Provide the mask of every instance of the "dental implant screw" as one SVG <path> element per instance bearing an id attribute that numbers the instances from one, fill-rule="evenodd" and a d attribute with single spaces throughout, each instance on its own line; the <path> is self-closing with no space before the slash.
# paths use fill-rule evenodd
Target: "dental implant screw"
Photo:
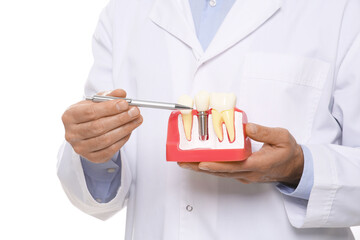
<path id="1" fill-rule="evenodd" d="M 208 113 L 204 111 L 200 111 L 199 113 L 198 111 L 198 122 L 199 128 L 198 126 L 199 132 L 199 138 L 201 141 L 205 141 L 208 140 Z"/>

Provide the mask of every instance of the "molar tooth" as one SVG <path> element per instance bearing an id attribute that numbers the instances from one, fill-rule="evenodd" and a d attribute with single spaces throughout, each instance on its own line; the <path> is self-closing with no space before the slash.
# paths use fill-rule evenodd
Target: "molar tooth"
<path id="1" fill-rule="evenodd" d="M 192 110 L 183 110 L 179 111 L 181 112 L 183 123 L 185 134 L 186 137 L 189 142 L 191 139 L 192 121 L 193 119 L 192 114 Z M 183 95 L 178 99 L 178 103 L 186 106 L 193 107 L 193 98 L 187 95 Z"/>
<path id="2" fill-rule="evenodd" d="M 212 93 L 210 100 L 210 104 L 212 108 L 212 114 L 214 130 L 220 142 L 223 140 L 223 135 L 222 124 L 225 123 L 229 139 L 230 142 L 234 142 L 235 138 L 234 112 L 236 102 L 236 98 L 235 94 L 231 93 Z"/>

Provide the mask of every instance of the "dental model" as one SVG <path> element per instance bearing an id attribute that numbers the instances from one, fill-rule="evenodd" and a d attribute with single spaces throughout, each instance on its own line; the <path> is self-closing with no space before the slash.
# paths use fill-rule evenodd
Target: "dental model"
<path id="1" fill-rule="evenodd" d="M 169 119 L 167 140 L 166 147 L 166 153 L 167 161 L 188 162 L 221 161 L 239 161 L 244 160 L 251 155 L 251 145 L 250 140 L 245 133 L 245 126 L 247 122 L 247 117 L 244 112 L 235 107 L 236 103 L 236 96 L 231 93 L 209 93 L 202 91 L 195 96 L 195 102 L 196 110 L 191 110 L 173 111 Z M 180 97 L 178 103 L 192 107 L 194 103 L 193 99 L 189 96 L 184 95 Z"/>
<path id="2" fill-rule="evenodd" d="M 195 97 L 195 102 L 196 108 L 198 112 L 199 139 L 203 141 L 208 140 L 208 114 L 210 99 L 210 95 L 208 92 L 204 91 L 200 91 Z"/>
<path id="3" fill-rule="evenodd" d="M 192 114 L 192 110 L 182 110 L 180 111 L 182 116 L 184 129 L 186 137 L 186 138 L 189 142 L 191 139 L 192 122 L 193 118 Z M 186 95 L 182 95 L 178 100 L 178 103 L 186 106 L 193 107 L 193 100 L 190 96 Z"/>

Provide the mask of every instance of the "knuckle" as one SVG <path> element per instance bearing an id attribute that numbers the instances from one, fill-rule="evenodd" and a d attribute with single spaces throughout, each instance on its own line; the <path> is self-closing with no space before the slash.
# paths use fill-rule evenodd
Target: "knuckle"
<path id="1" fill-rule="evenodd" d="M 74 138 L 73 134 L 67 131 L 65 133 L 65 140 L 70 143 L 71 142 L 72 142 Z"/>
<path id="2" fill-rule="evenodd" d="M 104 142 L 103 141 L 103 136 L 101 135 L 102 136 L 98 136 L 94 138 L 94 145 L 92 146 L 94 150 L 95 149 L 100 149 Z"/>
<path id="3" fill-rule="evenodd" d="M 128 141 L 130 137 L 130 134 L 128 135 L 123 138 L 117 143 L 119 148 L 119 149 L 123 147 Z"/>
<path id="4" fill-rule="evenodd" d="M 94 106 L 94 104 L 89 104 L 89 106 L 88 104 L 84 110 L 84 114 L 87 118 L 91 119 L 95 119 L 96 118 L 96 114 Z"/>
<path id="5" fill-rule="evenodd" d="M 110 101 L 109 104 L 110 109 L 115 112 L 118 112 L 118 107 L 117 106 L 119 102 L 125 101 L 126 100 L 121 100 L 119 101 Z"/>
<path id="6" fill-rule="evenodd" d="M 95 140 L 94 148 L 99 149 L 103 148 L 104 147 L 109 146 L 111 143 L 111 138 L 109 138 L 107 133 L 104 134 L 99 136 L 98 136 L 94 138 Z"/>
<path id="7" fill-rule="evenodd" d="M 283 132 L 284 140 L 287 142 L 291 142 L 292 138 L 292 136 L 289 131 L 290 130 L 284 129 L 283 128 Z"/>
<path id="8" fill-rule="evenodd" d="M 260 180 L 256 177 L 257 176 L 252 175 L 248 176 L 244 179 L 247 180 L 249 182 L 254 182 L 252 183 L 257 182 Z"/>
<path id="9" fill-rule="evenodd" d="M 140 126 L 143 122 L 143 118 L 141 116 L 137 118 L 133 121 L 132 122 L 131 127 L 131 131 L 135 129 Z"/>
<path id="10" fill-rule="evenodd" d="M 128 114 L 120 113 L 122 114 L 119 114 L 116 116 L 117 120 L 121 125 L 125 124 L 128 120 L 127 118 Z"/>
<path id="11" fill-rule="evenodd" d="M 116 144 L 114 144 L 110 146 L 109 149 L 109 153 L 111 154 L 115 153 L 118 149 L 116 148 L 118 148 Z"/>
<path id="12" fill-rule="evenodd" d="M 289 133 L 287 129 L 283 128 L 277 128 L 280 134 L 284 136 L 285 136 Z"/>
<path id="13" fill-rule="evenodd" d="M 125 136 L 131 133 L 132 133 L 132 132 L 134 128 L 135 127 L 131 125 L 133 124 L 127 124 L 119 128 L 120 131 L 123 136 Z"/>
<path id="14" fill-rule="evenodd" d="M 112 139 L 107 135 L 109 134 L 105 134 L 100 138 L 102 138 L 101 141 L 102 141 L 104 145 L 109 146 L 111 145 L 112 141 Z"/>
<path id="15" fill-rule="evenodd" d="M 101 119 L 97 119 L 99 120 L 92 121 L 90 125 L 90 130 L 93 135 L 97 135 L 104 134 L 105 132 L 105 128 L 102 120 Z"/>
<path id="16" fill-rule="evenodd" d="M 118 150 L 119 150 L 125 145 L 128 140 L 128 139 L 124 140 L 123 140 L 119 142 Z"/>
<path id="17" fill-rule="evenodd" d="M 88 160 L 95 163 L 100 163 L 101 161 L 101 156 L 97 153 L 90 153 L 82 155 L 84 157 Z"/>
<path id="18" fill-rule="evenodd" d="M 291 138 L 291 134 L 290 133 L 287 129 L 283 128 L 276 128 L 277 136 L 278 134 L 279 139 L 283 141 L 287 141 Z"/>
<path id="19" fill-rule="evenodd" d="M 287 137 L 291 136 L 290 132 L 286 129 L 285 128 L 281 128 L 282 134 L 286 137 Z"/>
<path id="20" fill-rule="evenodd" d="M 74 145 L 73 144 L 73 148 L 76 153 L 82 155 L 83 150 L 82 152 L 83 148 L 78 144 Z"/>
<path id="21" fill-rule="evenodd" d="M 141 114 L 137 120 L 136 119 L 137 125 L 141 125 L 143 122 L 143 116 L 142 118 Z"/>
<path id="22" fill-rule="evenodd" d="M 113 156 L 118 150 L 118 146 L 115 144 L 114 144 L 110 146 L 105 150 L 105 155 L 108 156 Z"/>
<path id="23" fill-rule="evenodd" d="M 126 142 L 130 139 L 131 135 L 131 133 L 129 134 L 125 137 L 123 138 L 124 142 Z"/>
<path id="24" fill-rule="evenodd" d="M 69 124 L 75 121 L 76 120 L 77 112 L 79 112 L 79 109 L 81 109 L 82 105 L 78 103 L 73 105 L 66 109 L 61 118 L 64 125 Z"/>
<path id="25" fill-rule="evenodd" d="M 68 111 L 65 111 L 62 116 L 61 118 L 64 125 L 66 126 L 68 124 L 69 120 Z"/>

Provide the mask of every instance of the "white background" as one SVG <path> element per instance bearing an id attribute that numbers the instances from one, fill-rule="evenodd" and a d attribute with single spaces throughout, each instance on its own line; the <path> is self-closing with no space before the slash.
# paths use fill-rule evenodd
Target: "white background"
<path id="1" fill-rule="evenodd" d="M 12 239 L 84 239 L 88 240 L 111 239 L 124 239 L 125 211 L 121 212 L 106 222 L 100 221 L 81 212 L 71 205 L 62 190 L 56 175 L 57 152 L 64 135 L 61 116 L 65 109 L 82 98 L 83 86 L 92 63 L 91 40 L 100 12 L 108 0 L 0 0 L 0 75 L 1 91 L 0 102 L 1 108 L 0 126 L 1 156 L 0 179 L 0 219 L 1 223 L 0 238 L 5 240 Z M 353 229 L 357 239 L 360 239 L 360 227 Z"/>

